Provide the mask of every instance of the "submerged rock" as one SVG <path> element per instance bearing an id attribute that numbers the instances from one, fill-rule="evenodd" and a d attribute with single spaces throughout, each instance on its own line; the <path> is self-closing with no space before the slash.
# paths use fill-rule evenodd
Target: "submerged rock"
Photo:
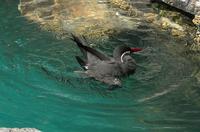
<path id="1" fill-rule="evenodd" d="M 187 36 L 187 26 L 177 23 L 172 21 L 166 17 L 156 13 L 152 7 L 148 7 L 147 5 L 150 4 L 150 0 L 131 0 L 133 1 L 125 0 L 97 0 L 91 0 L 87 1 L 83 0 L 72 1 L 68 0 L 20 0 L 19 9 L 24 16 L 31 20 L 40 24 L 42 28 L 46 30 L 55 32 L 59 37 L 63 38 L 67 37 L 69 32 L 74 32 L 88 37 L 99 38 L 103 36 L 107 36 L 116 34 L 128 29 L 129 30 L 137 29 L 138 26 L 146 21 L 155 25 L 160 26 L 164 29 L 170 30 L 171 34 L 177 37 L 183 37 Z"/>
<path id="2" fill-rule="evenodd" d="M 20 0 L 20 3 L 18 7 L 22 15 L 23 15 L 30 20 L 34 22 L 39 23 L 43 29 L 55 32 L 59 37 L 64 38 L 68 35 L 69 32 L 73 32 L 84 35 L 90 37 L 98 38 L 101 36 L 107 36 L 111 35 L 116 34 L 127 29 L 135 29 L 141 23 L 143 14 L 143 10 L 152 10 L 149 8 L 143 8 L 150 2 L 146 0 L 137 1 L 117 0 L 106 0 L 102 1 L 90 0 L 79 0 L 75 1 L 67 0 Z M 138 16 L 136 17 L 131 17 L 129 16 Z"/>

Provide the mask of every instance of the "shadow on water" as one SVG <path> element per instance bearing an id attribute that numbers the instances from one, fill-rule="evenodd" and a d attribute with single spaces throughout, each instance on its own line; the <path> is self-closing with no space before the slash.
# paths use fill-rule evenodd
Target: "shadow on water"
<path id="1" fill-rule="evenodd" d="M 138 27 L 141 28 L 149 28 L 148 32 L 145 30 L 139 30 L 125 31 L 118 35 L 111 38 L 104 43 L 97 45 L 99 49 L 109 54 L 112 54 L 112 49 L 119 44 L 126 44 L 130 46 L 141 47 L 145 49 L 140 53 L 133 55 L 138 63 L 138 68 L 135 74 L 123 79 L 123 87 L 119 89 L 112 91 L 107 90 L 107 86 L 92 79 L 84 79 L 75 74 L 74 71 L 81 69 L 73 57 L 80 52 L 70 40 L 58 40 L 50 33 L 42 31 L 38 28 L 36 24 L 31 24 L 22 17 L 19 17 L 16 7 L 17 2 L 9 1 L 13 4 L 0 4 L 0 16 L 5 19 L 0 19 L 0 103 L 0 125 L 7 127 L 35 127 L 44 131 L 116 131 L 189 131 L 199 131 L 200 115 L 199 94 L 200 94 L 197 80 L 192 75 L 193 70 L 195 69 L 188 59 L 184 57 L 181 53 L 184 49 L 182 41 L 178 41 L 168 35 L 167 33 L 158 31 L 149 27 Z"/>

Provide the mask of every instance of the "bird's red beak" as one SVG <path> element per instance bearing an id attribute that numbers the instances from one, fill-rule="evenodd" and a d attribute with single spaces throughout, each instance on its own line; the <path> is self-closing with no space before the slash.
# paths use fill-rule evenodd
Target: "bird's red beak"
<path id="1" fill-rule="evenodd" d="M 142 50 L 142 48 L 131 48 L 131 51 L 134 52 L 138 52 Z"/>

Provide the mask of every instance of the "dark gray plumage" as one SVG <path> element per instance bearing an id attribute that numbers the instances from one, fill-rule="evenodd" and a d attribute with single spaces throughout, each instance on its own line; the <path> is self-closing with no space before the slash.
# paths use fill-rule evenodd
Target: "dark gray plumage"
<path id="1" fill-rule="evenodd" d="M 109 57 L 106 55 L 90 47 L 86 46 L 87 44 L 85 38 L 81 37 L 78 37 L 72 34 L 72 39 L 77 45 L 80 49 L 83 54 L 84 60 L 80 57 L 76 56 L 76 58 L 78 62 L 84 70 L 84 74 L 85 74 L 89 77 L 95 78 L 95 79 L 110 85 L 116 85 L 121 86 L 121 82 L 119 78 L 134 73 L 136 69 L 136 63 L 134 59 L 130 56 L 131 52 L 135 52 L 143 50 L 140 48 L 131 48 L 125 45 L 116 47 L 113 52 L 113 57 Z"/>

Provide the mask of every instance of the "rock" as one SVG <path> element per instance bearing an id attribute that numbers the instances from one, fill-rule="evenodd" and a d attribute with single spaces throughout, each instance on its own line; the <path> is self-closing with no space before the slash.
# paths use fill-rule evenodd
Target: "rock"
<path id="1" fill-rule="evenodd" d="M 182 10 L 186 12 L 188 12 L 195 15 L 197 13 L 200 11 L 200 1 L 198 0 L 158 0 L 156 1 L 161 1 L 177 8 Z"/>
<path id="2" fill-rule="evenodd" d="M 157 20 L 158 19 L 156 19 L 158 15 L 154 13 L 147 13 L 145 14 L 144 15 L 144 16 L 148 22 L 152 23 L 153 22 Z"/>
<path id="3" fill-rule="evenodd" d="M 41 132 L 41 131 L 34 128 L 0 128 L 0 132 Z"/>
<path id="4" fill-rule="evenodd" d="M 186 36 L 185 32 L 175 29 L 172 29 L 171 32 L 172 35 L 178 37 L 182 37 Z"/>
<path id="5" fill-rule="evenodd" d="M 167 18 L 163 17 L 161 17 L 160 22 L 162 24 L 163 28 L 171 27 L 172 28 L 180 31 L 184 31 L 183 27 L 180 25 L 174 22 Z"/>

